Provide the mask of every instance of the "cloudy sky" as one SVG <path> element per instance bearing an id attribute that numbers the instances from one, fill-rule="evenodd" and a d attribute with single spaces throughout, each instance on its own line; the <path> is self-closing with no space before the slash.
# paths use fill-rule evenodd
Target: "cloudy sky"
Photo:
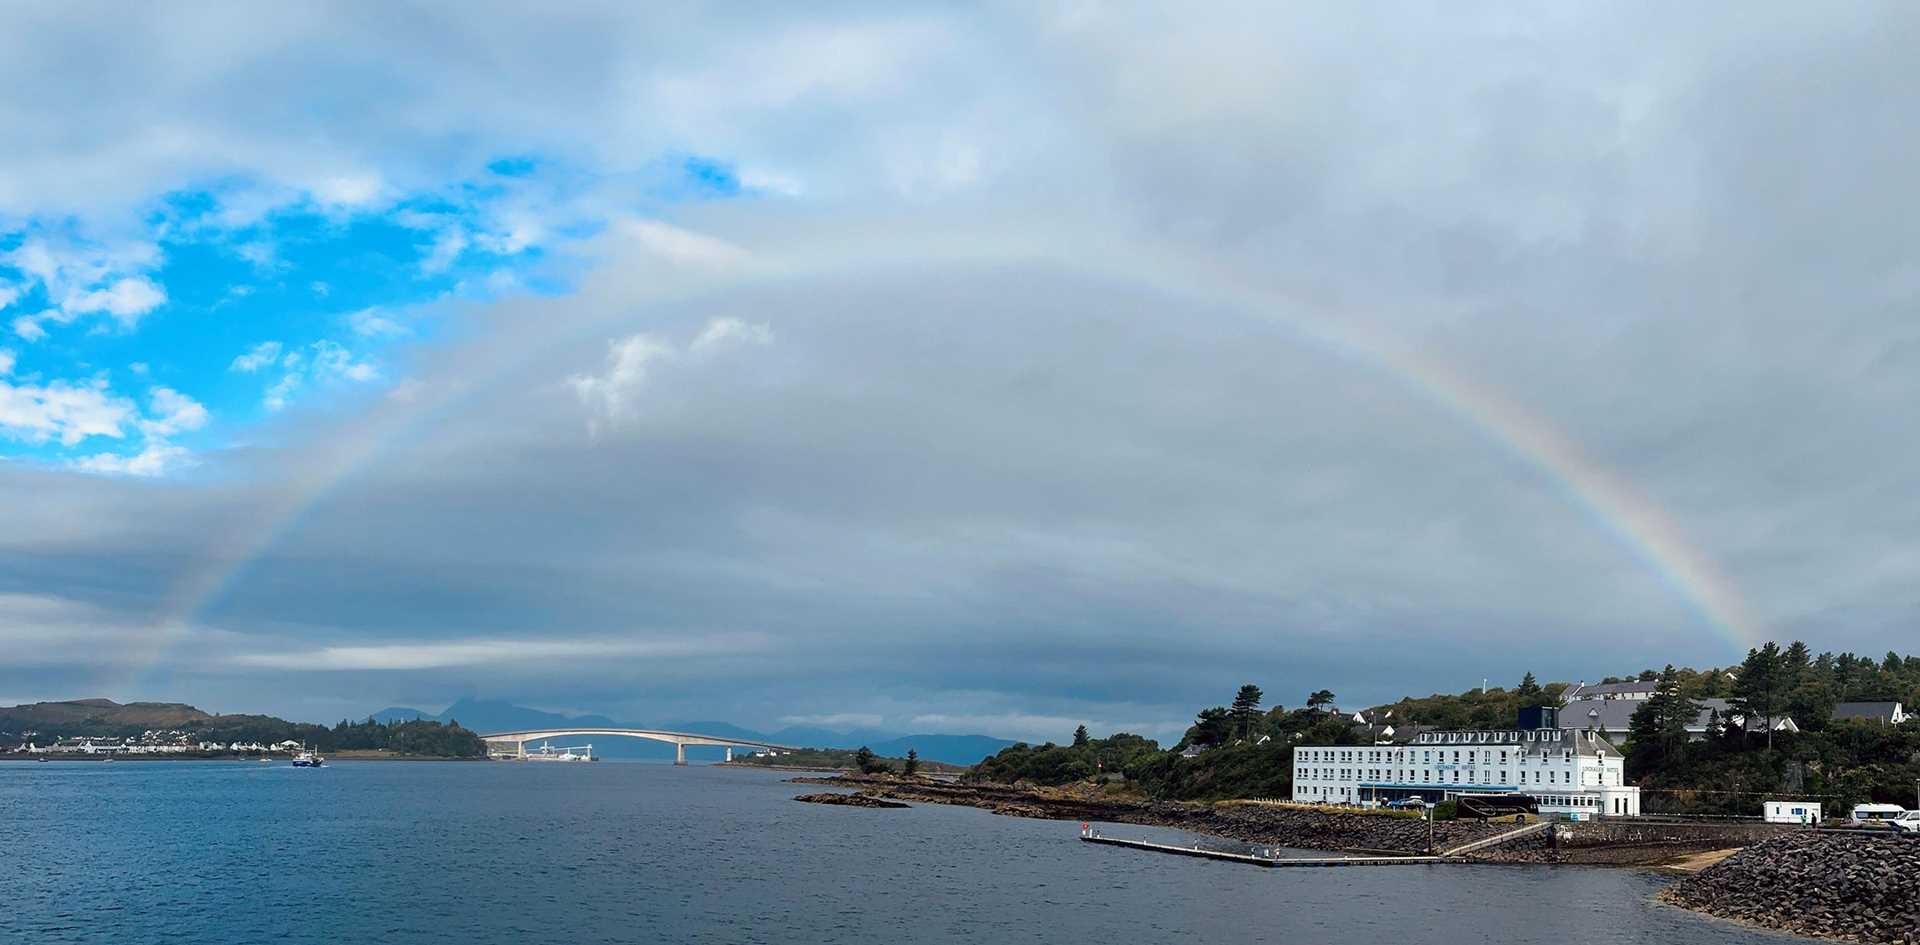
<path id="1" fill-rule="evenodd" d="M 1518 678 L 1588 679 L 1663 663 L 1724 664 L 1770 636 L 1874 654 L 1920 640 L 1920 176 L 1920 9 L 1909 4 L 1212 6 L 1208 11 L 1070 2 L 905 9 L 892 4 L 416 8 L 396 5 L 7 7 L 0 22 L 0 703 L 99 695 L 320 719 L 474 696 L 643 720 L 717 718 L 767 728 L 799 720 L 1056 739 L 1080 722 L 1165 736 L 1248 680 L 1286 705 L 1325 685 L 1350 704 Z"/>

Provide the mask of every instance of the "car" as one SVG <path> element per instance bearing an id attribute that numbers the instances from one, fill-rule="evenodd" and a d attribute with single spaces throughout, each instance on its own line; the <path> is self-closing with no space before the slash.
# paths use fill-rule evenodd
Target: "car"
<path id="1" fill-rule="evenodd" d="M 1387 804 L 1388 808 L 1401 809 L 1422 809 L 1429 805 L 1422 799 L 1417 797 L 1396 800 L 1392 801 Z"/>
<path id="2" fill-rule="evenodd" d="M 1888 820 L 1887 824 L 1896 830 L 1911 834 L 1920 834 L 1920 810 L 1908 811 Z"/>

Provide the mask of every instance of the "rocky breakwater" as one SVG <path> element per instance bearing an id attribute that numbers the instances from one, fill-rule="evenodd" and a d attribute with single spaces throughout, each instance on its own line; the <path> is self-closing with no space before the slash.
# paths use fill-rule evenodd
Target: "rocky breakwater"
<path id="1" fill-rule="evenodd" d="M 1869 833 L 1809 831 L 1763 841 L 1662 891 L 1661 899 L 1678 906 L 1764 927 L 1836 940 L 1891 945 L 1912 945 L 1920 940 L 1920 839 Z"/>
<path id="2" fill-rule="evenodd" d="M 828 792 L 795 796 L 796 801 L 819 804 L 886 809 L 903 809 L 911 805 L 863 794 L 849 794 Z"/>
<path id="3" fill-rule="evenodd" d="M 791 778 L 796 783 L 814 783 L 854 789 L 866 795 L 904 801 L 971 806 L 1010 816 L 1166 827 L 1259 845 L 1363 853 L 1419 854 L 1427 851 L 1428 825 L 1417 817 L 1297 805 L 1233 802 L 1211 804 L 1158 801 L 1106 794 L 1091 787 L 1042 788 L 885 777 Z M 1434 847 L 1442 850 L 1514 829 L 1514 824 L 1452 821 L 1433 824 Z"/>

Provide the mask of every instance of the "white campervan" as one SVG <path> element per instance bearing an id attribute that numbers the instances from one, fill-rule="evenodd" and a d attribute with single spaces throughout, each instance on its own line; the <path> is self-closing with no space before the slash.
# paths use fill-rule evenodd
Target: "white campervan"
<path id="1" fill-rule="evenodd" d="M 1897 805 L 1868 803 L 1855 805 L 1851 812 L 1851 818 L 1854 823 L 1876 826 L 1884 826 L 1904 814 L 1907 810 Z"/>

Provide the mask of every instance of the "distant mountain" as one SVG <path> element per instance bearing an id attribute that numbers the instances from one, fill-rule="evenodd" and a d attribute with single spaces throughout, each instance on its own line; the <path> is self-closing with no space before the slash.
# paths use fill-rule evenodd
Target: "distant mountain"
<path id="1" fill-rule="evenodd" d="M 819 727 L 803 726 L 791 726 L 772 733 L 767 739 L 770 743 L 799 747 L 836 748 L 855 748 L 877 742 L 889 741 L 903 737 L 898 733 L 867 729 L 857 729 L 843 732 Z"/>
<path id="2" fill-rule="evenodd" d="M 899 734 L 868 729 L 843 732 L 818 727 L 792 726 L 768 734 L 719 720 L 672 720 L 646 723 L 617 722 L 600 715 L 571 716 L 523 707 L 500 701 L 463 699 L 439 714 L 406 707 L 390 707 L 373 714 L 378 721 L 422 719 L 445 722 L 457 720 L 462 726 L 480 733 L 571 727 L 633 727 L 710 735 L 796 747 L 853 749 L 865 745 L 884 757 L 902 757 L 910 748 L 927 760 L 969 766 L 1015 742 L 981 735 Z M 596 755 L 612 758 L 672 759 L 675 751 L 670 744 L 618 737 L 592 741 Z M 691 747 L 687 752 L 693 760 L 719 760 L 725 752 L 717 748 Z"/>
<path id="3" fill-rule="evenodd" d="M 1009 740 L 980 735 L 920 734 L 867 744 L 876 754 L 887 757 L 904 757 L 908 749 L 916 750 L 919 758 L 951 764 L 971 766 L 1015 743 Z"/>

